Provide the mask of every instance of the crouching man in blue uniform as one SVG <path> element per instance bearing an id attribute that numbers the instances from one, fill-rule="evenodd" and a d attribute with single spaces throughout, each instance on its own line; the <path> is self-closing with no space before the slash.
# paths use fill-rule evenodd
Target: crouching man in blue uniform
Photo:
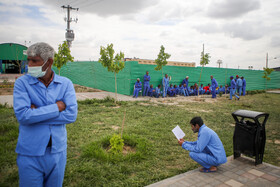
<path id="1" fill-rule="evenodd" d="M 14 100 L 14 111 L 19 124 L 19 135 L 16 148 L 18 169 L 19 173 L 19 186 L 27 187 L 36 186 L 42 186 L 61 187 L 63 183 L 67 151 L 67 139 L 66 124 L 75 122 L 77 115 L 77 104 L 75 92 L 72 82 L 67 78 L 59 76 L 51 69 L 53 62 L 55 51 L 51 46 L 45 43 L 37 43 L 30 46 L 27 51 L 28 59 L 28 74 L 24 75 L 17 79 L 15 83 L 13 96 Z"/>
<path id="2" fill-rule="evenodd" d="M 200 165 L 204 167 L 199 170 L 202 172 L 216 172 L 217 170 L 217 166 L 218 166 L 227 162 L 226 154 L 222 143 L 217 134 L 211 129 L 206 126 L 201 118 L 202 117 L 194 117 L 190 122 L 192 130 L 194 133 L 198 132 L 198 137 L 197 141 L 193 142 L 185 141 L 183 138 L 178 141 L 181 146 L 188 151 L 190 151 L 189 154 L 192 159 L 200 164 Z"/>

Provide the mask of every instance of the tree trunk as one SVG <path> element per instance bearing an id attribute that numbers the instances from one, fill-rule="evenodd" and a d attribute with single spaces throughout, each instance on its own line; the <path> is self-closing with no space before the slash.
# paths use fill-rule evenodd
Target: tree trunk
<path id="1" fill-rule="evenodd" d="M 116 105 L 117 97 L 117 85 L 116 72 L 115 74 L 115 103 Z"/>
<path id="2" fill-rule="evenodd" d="M 200 76 L 199 80 L 198 89 L 200 87 L 200 83 L 202 74 L 202 71 L 204 66 L 202 65 Z M 199 89 L 198 91 L 198 97 L 199 95 Z"/>
<path id="3" fill-rule="evenodd" d="M 162 96 L 166 97 L 165 92 L 165 86 L 164 82 L 163 78 L 164 80 L 163 73 L 163 66 L 162 68 L 162 80 L 163 90 L 162 94 L 163 92 Z"/>
<path id="4" fill-rule="evenodd" d="M 122 124 L 121 135 L 121 139 L 122 137 L 124 128 L 125 118 L 126 114 L 126 110 L 125 108 L 124 115 Z"/>

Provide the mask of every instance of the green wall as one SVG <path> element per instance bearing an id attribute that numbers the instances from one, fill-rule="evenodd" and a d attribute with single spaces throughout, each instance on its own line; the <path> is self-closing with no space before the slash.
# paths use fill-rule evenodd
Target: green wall
<path id="1" fill-rule="evenodd" d="M 95 61 L 90 62 L 87 61 L 83 62 L 70 62 L 61 69 L 61 75 L 70 78 L 74 84 L 77 84 L 107 91 L 114 92 L 114 74 L 110 72 L 99 63 Z M 210 75 L 213 75 L 220 85 L 228 84 L 230 81 L 229 77 L 238 75 L 240 76 L 244 76 L 247 82 L 247 90 L 260 90 L 265 89 L 265 81 L 262 77 L 264 71 L 256 70 L 248 70 L 232 69 L 218 68 L 204 67 L 202 73 L 201 84 L 206 84 L 211 83 Z M 143 83 L 143 77 L 147 70 L 150 72 L 151 79 L 150 84 L 154 84 L 154 87 L 161 83 L 162 77 L 162 71 L 154 71 L 155 65 L 151 65 L 139 64 L 135 61 L 125 62 L 125 68 L 117 74 L 118 93 L 128 95 L 133 95 L 133 87 L 136 80 L 139 77 Z M 163 73 L 166 73 L 173 78 L 169 81 L 173 84 L 180 84 L 187 75 L 189 76 L 189 85 L 193 85 L 194 83 L 198 83 L 201 70 L 201 67 L 188 67 L 168 66 L 163 67 Z M 268 81 L 267 88 L 273 89 L 280 88 L 280 72 L 272 72 L 271 76 L 271 81 Z M 57 73 L 58 71 L 54 68 Z"/>

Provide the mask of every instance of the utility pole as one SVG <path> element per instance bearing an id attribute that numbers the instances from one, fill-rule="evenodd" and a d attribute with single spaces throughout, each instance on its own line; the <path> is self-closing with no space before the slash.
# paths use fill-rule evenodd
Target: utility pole
<path id="1" fill-rule="evenodd" d="M 222 64 L 222 60 L 218 59 L 220 60 L 217 60 L 217 64 L 219 65 L 219 69 L 221 64 Z"/>
<path id="2" fill-rule="evenodd" d="M 69 47 L 71 47 L 71 44 L 74 39 L 74 34 L 73 30 L 70 29 L 70 23 L 73 21 L 77 23 L 78 19 L 76 18 L 77 19 L 72 19 L 70 16 L 70 11 L 73 10 L 77 10 L 78 12 L 79 8 L 72 8 L 70 5 L 64 6 L 64 5 L 60 7 L 64 9 L 66 8 L 67 10 L 67 18 L 65 18 L 65 20 L 67 23 L 67 27 L 65 35 L 65 37 L 67 41 Z"/>

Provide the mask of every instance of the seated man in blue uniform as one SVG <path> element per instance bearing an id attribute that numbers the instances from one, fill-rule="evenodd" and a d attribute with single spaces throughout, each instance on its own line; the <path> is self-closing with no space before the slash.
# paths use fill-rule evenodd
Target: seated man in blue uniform
<path id="1" fill-rule="evenodd" d="M 230 93 L 230 89 L 227 83 L 225 86 L 225 89 L 227 94 Z"/>
<path id="2" fill-rule="evenodd" d="M 201 118 L 202 117 L 195 117 L 190 121 L 191 127 L 193 132 L 196 133 L 198 132 L 198 137 L 197 141 L 193 142 L 183 140 L 185 139 L 180 139 L 178 142 L 182 148 L 188 151 L 191 158 L 202 166 L 203 168 L 200 169 L 201 172 L 216 172 L 217 170 L 217 166 L 218 166 L 227 162 L 226 154 L 222 143 L 217 134 L 211 129 L 206 126 Z"/>
<path id="3" fill-rule="evenodd" d="M 161 86 L 162 85 L 158 85 L 156 88 L 155 93 L 155 97 L 157 98 L 162 95 Z"/>
<path id="4" fill-rule="evenodd" d="M 188 88 L 189 96 L 193 96 L 194 94 L 193 86 L 192 85 L 189 89 Z"/>
<path id="5" fill-rule="evenodd" d="M 155 89 L 154 89 L 152 84 L 151 84 L 149 89 L 148 90 L 148 96 L 153 97 L 155 94 Z"/>
<path id="6" fill-rule="evenodd" d="M 198 86 L 196 82 L 193 87 L 194 96 L 195 94 L 197 97 L 198 93 Z"/>
<path id="7" fill-rule="evenodd" d="M 178 88 L 179 90 L 179 95 L 184 95 L 184 94 L 183 91 L 184 93 L 183 89 L 183 85 L 181 83 Z"/>
<path id="8" fill-rule="evenodd" d="M 224 88 L 221 84 L 220 86 L 219 91 L 218 93 L 222 93 L 225 94 L 225 86 Z"/>
<path id="9" fill-rule="evenodd" d="M 134 90 L 133 97 L 137 98 L 140 90 L 142 89 L 142 84 L 139 77 L 138 79 L 137 77 L 137 80 L 134 87 L 135 87 Z"/>
<path id="10" fill-rule="evenodd" d="M 177 85 L 174 85 L 175 92 L 175 96 L 177 96 L 179 93 L 179 87 L 178 89 Z"/>
<path id="11" fill-rule="evenodd" d="M 53 62 L 55 51 L 48 43 L 37 43 L 30 46 L 27 51 L 28 70 L 28 74 L 22 76 L 16 80 L 14 87 L 13 100 L 14 98 L 14 111 L 19 124 L 19 135 L 16 148 L 19 177 L 19 186 L 48 186 L 61 187 L 63 183 L 67 151 L 67 139 L 66 124 L 75 122 L 77 115 L 77 102 L 74 87 L 71 81 L 64 77 L 59 76 L 51 69 Z"/>
<path id="12" fill-rule="evenodd" d="M 175 96 L 175 90 L 172 84 L 171 84 L 169 88 L 168 86 L 167 94 L 171 97 Z"/>
<path id="13" fill-rule="evenodd" d="M 199 88 L 199 93 L 200 95 L 205 94 L 205 92 L 203 88 L 203 84 L 201 84 L 201 86 Z"/>

